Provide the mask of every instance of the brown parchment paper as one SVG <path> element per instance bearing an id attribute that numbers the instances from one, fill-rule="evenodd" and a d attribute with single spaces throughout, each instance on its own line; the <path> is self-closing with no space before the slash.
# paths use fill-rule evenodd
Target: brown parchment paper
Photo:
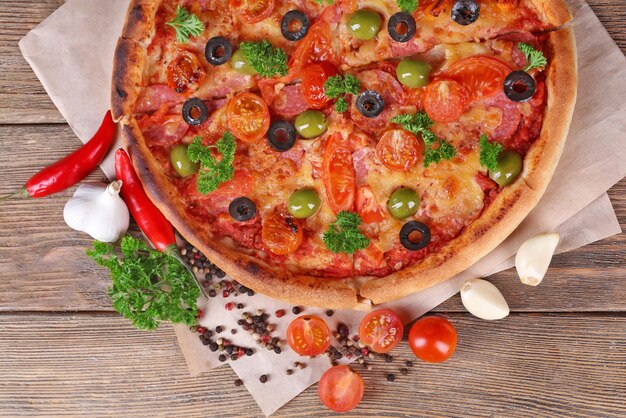
<path id="1" fill-rule="evenodd" d="M 471 268 L 446 282 L 427 290 L 387 304 L 394 309 L 408 322 L 425 313 L 455 294 L 465 279 L 485 276 L 512 266 L 515 252 L 523 240 L 540 232 L 556 230 L 562 237 L 558 252 L 568 251 L 621 232 L 620 227 L 605 191 L 626 175 L 626 59 L 586 3 L 581 0 L 572 0 L 571 7 L 576 16 L 573 25 L 576 33 L 579 58 L 579 97 L 564 154 L 546 194 L 537 207 L 511 236 L 499 247 Z M 87 141 L 96 130 L 109 103 L 109 89 L 113 51 L 123 23 L 128 0 L 69 0 L 23 39 L 19 43 L 22 52 L 57 107 L 82 141 Z M 308 367 L 288 377 L 283 371 L 300 358 L 286 347 L 280 356 L 259 348 L 253 357 L 245 357 L 229 365 L 241 378 L 265 415 L 271 414 L 309 386 L 317 382 L 329 365 L 323 355 L 307 361 Z M 190 373 L 195 376 L 222 364 L 217 359 L 217 355 L 201 344 L 197 336 L 185 327 L 176 326 L 175 330 Z M 202 324 L 213 328 L 220 324 L 227 329 L 235 326 L 240 312 L 223 310 L 225 301 L 219 296 L 208 303 L 200 301 L 205 313 Z M 261 308 L 271 312 L 287 305 L 261 295 L 252 297 L 242 296 L 238 299 L 246 305 L 248 310 Z M 354 329 L 362 316 L 360 312 L 339 311 L 328 321 L 331 327 L 343 321 Z M 252 346 L 256 344 L 246 332 L 226 336 L 236 345 Z M 289 313 L 278 323 L 277 335 L 284 335 L 285 327 L 293 316 Z M 114 174 L 112 158 L 102 163 L 103 171 L 111 178 Z M 270 374 L 269 383 L 261 384 L 257 378 L 262 374 Z M 320 309 L 307 308 L 308 313 L 322 313 Z"/>

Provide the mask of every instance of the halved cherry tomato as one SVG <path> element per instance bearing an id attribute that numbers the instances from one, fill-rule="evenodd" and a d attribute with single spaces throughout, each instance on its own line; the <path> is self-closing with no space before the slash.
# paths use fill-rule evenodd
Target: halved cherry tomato
<path id="1" fill-rule="evenodd" d="M 495 57 L 479 55 L 465 58 L 451 64 L 449 68 L 444 72 L 443 76 L 456 81 L 465 87 L 469 93 L 468 100 L 471 102 L 475 100 L 492 96 L 503 91 L 504 80 L 513 70 L 507 63 L 500 59 Z"/>
<path id="2" fill-rule="evenodd" d="M 437 122 L 446 123 L 456 121 L 464 112 L 467 106 L 469 93 L 465 87 L 456 81 L 447 79 L 440 79 L 429 84 L 425 89 L 423 100 L 424 109 L 430 118 Z"/>
<path id="3" fill-rule="evenodd" d="M 359 336 L 360 340 L 374 351 L 378 353 L 387 353 L 397 346 L 402 339 L 403 331 L 403 326 L 401 321 L 397 314 L 389 309 L 380 309 L 371 312 L 362 319 L 359 328 Z"/>
<path id="4" fill-rule="evenodd" d="M 293 53 L 288 64 L 290 68 L 298 71 L 303 68 L 309 63 L 314 62 L 328 61 L 336 63 L 338 60 L 332 45 L 332 40 L 330 28 L 328 23 L 322 20 L 318 20 L 315 24 L 312 25 L 307 34 L 298 44 Z"/>
<path id="5" fill-rule="evenodd" d="M 279 211 L 275 211 L 263 220 L 261 239 L 268 250 L 277 255 L 286 255 L 295 252 L 302 243 L 303 239 L 303 232 L 301 224 L 299 220 L 288 214 L 283 213 Z"/>
<path id="6" fill-rule="evenodd" d="M 304 315 L 298 317 L 291 322 L 287 330 L 287 341 L 290 347 L 298 354 L 306 356 L 313 356 L 321 354 L 327 351 L 330 345 L 330 331 L 324 320 L 316 316 L 310 315 Z"/>
<path id="7" fill-rule="evenodd" d="M 182 49 L 178 54 L 170 63 L 167 68 L 167 78 L 168 86 L 180 93 L 190 93 L 198 89 L 207 74 L 194 53 Z"/>
<path id="8" fill-rule="evenodd" d="M 311 108 L 316 109 L 321 109 L 331 100 L 325 95 L 324 88 L 324 84 L 329 77 L 334 76 L 338 74 L 336 67 L 329 62 L 325 61 L 306 66 L 301 73 L 301 85 L 307 105 Z"/>
<path id="9" fill-rule="evenodd" d="M 357 189 L 356 198 L 356 210 L 364 223 L 373 223 L 380 222 L 387 218 L 387 216 L 384 210 L 379 204 L 370 186 L 366 185 L 367 186 L 362 186 Z"/>
<path id="10" fill-rule="evenodd" d="M 324 156 L 323 165 L 323 179 L 326 197 L 331 209 L 336 213 L 343 211 L 352 211 L 354 207 L 355 193 L 355 173 L 351 151 L 339 140 L 333 139 L 337 136 L 341 137 L 341 134 L 337 134 L 329 139 Z"/>
<path id="11" fill-rule="evenodd" d="M 226 110 L 226 117 L 228 126 L 236 138 L 249 143 L 253 143 L 265 135 L 269 129 L 270 121 L 270 116 L 268 107 L 264 101 L 258 96 L 252 93 L 247 92 L 239 94 L 231 99 L 228 104 Z"/>
<path id="12" fill-rule="evenodd" d="M 270 16 L 274 10 L 275 4 L 274 0 L 229 0 L 229 7 L 232 14 L 238 16 L 245 22 L 250 24 L 259 22 Z"/>
<path id="13" fill-rule="evenodd" d="M 409 344 L 411 349 L 416 356 L 421 359 L 428 362 L 437 363 L 445 361 L 454 353 L 456 346 L 458 337 L 457 332 L 452 324 L 444 318 L 433 316 L 429 316 L 420 319 L 414 323 L 409 333 Z"/>
<path id="14" fill-rule="evenodd" d="M 391 170 L 402 171 L 409 171 L 422 158 L 424 150 L 422 142 L 417 139 L 415 135 L 402 129 L 392 129 L 386 131 L 382 136 L 376 147 L 376 151 L 378 158 L 382 164 Z"/>
<path id="15" fill-rule="evenodd" d="M 364 383 L 360 375 L 347 366 L 342 365 L 332 367 L 323 374 L 319 383 L 318 390 L 318 394 L 323 404 L 328 408 L 336 412 L 346 412 L 351 410 L 359 404 L 362 398 L 364 391 Z"/>

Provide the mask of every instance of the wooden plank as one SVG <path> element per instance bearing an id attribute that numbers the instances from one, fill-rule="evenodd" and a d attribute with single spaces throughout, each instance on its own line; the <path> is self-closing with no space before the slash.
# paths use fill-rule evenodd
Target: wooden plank
<path id="1" fill-rule="evenodd" d="M 71 190 L 46 199 L 16 200 L 5 202 L 0 213 L 0 278 L 0 311 L 111 311 L 106 291 L 109 281 L 106 271 L 98 268 L 83 253 L 92 240 L 84 234 L 70 230 L 62 219 L 63 206 L 72 194 Z M 626 235 L 622 234 L 603 241 L 555 258 L 554 266 L 545 282 L 537 288 L 523 287 L 512 270 L 493 277 L 494 283 L 502 290 L 514 311 L 626 311 L 625 259 Z M 0 185 L 1 195 L 18 189 L 39 168 L 58 159 L 81 144 L 66 125 L 41 125 L 37 126 L 0 126 L 0 148 L 4 150 L 0 157 L 0 178 L 6 179 Z M 623 228 L 626 229 L 626 180 L 622 180 L 610 193 Z M 465 311 L 457 296 L 439 307 L 439 311 Z M 89 178 L 104 181 L 104 176 L 99 170 Z"/>
<path id="2" fill-rule="evenodd" d="M 347 416 L 604 416 L 623 416 L 626 391 L 626 318 L 600 315 L 515 315 L 499 322 L 486 322 L 460 314 L 449 316 L 459 333 L 460 338 L 456 354 L 447 362 L 439 365 L 422 363 L 413 357 L 405 341 L 391 353 L 396 357 L 392 363 L 374 362 L 372 372 L 355 365 L 365 380 L 366 390 L 362 403 Z M 139 332 L 128 327 L 123 320 L 111 316 L 39 315 L 0 315 L 0 416 L 41 415 L 145 416 L 148 410 L 159 416 L 261 416 L 260 411 L 245 389 L 234 387 L 235 374 L 226 366 L 199 377 L 189 377 L 171 327 L 165 327 L 154 333 Z M 277 412 L 276 417 L 327 416 L 329 412 L 320 405 L 315 385 Z M 405 359 L 416 360 L 407 377 L 398 372 Z M 385 380 L 386 373 L 396 373 L 396 381 L 391 383 Z"/>
<path id="3" fill-rule="evenodd" d="M 3 0 L 0 4 L 0 54 L 3 58 L 0 62 L 0 124 L 57 123 L 62 123 L 63 119 L 50 100 L 32 71 L 21 55 L 17 44 L 19 40 L 63 3 L 63 0 Z M 589 2 L 621 49 L 626 52 L 626 9 L 622 0 L 591 0 Z"/>

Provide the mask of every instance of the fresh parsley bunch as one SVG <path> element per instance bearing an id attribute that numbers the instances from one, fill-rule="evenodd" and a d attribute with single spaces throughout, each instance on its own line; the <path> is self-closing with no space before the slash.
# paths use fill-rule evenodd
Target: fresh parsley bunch
<path id="1" fill-rule="evenodd" d="M 498 167 L 498 155 L 503 151 L 503 146 L 496 142 L 490 142 L 485 134 L 482 134 L 480 138 L 480 155 L 479 160 L 481 165 L 485 167 L 490 171 L 497 171 Z"/>
<path id="2" fill-rule="evenodd" d="M 363 234 L 359 228 L 362 221 L 358 214 L 348 211 L 341 211 L 338 214 L 335 222 L 330 224 L 329 229 L 325 231 L 322 238 L 324 243 L 329 250 L 334 253 L 345 253 L 352 254 L 357 250 L 365 249 L 369 246 L 370 240 Z"/>
<path id="3" fill-rule="evenodd" d="M 189 11 L 180 5 L 178 5 L 176 11 L 176 15 L 174 19 L 166 23 L 168 25 L 175 29 L 177 43 L 187 43 L 190 37 L 196 37 L 202 34 L 205 28 L 204 23 L 194 14 L 189 13 Z"/>
<path id="4" fill-rule="evenodd" d="M 346 94 L 352 94 L 357 95 L 360 91 L 360 82 L 357 78 L 350 74 L 344 76 L 338 75 L 329 77 L 324 84 L 324 94 L 331 99 L 338 99 L 335 106 L 336 112 L 343 113 L 348 109 L 348 104 L 343 96 Z"/>
<path id="5" fill-rule="evenodd" d="M 236 141 L 233 135 L 229 132 L 225 132 L 220 140 L 213 146 L 204 146 L 202 143 L 202 137 L 198 136 L 194 137 L 193 142 L 188 146 L 187 153 L 190 160 L 195 163 L 200 163 L 200 168 L 196 181 L 198 193 L 207 194 L 218 188 L 220 184 L 233 178 L 234 174 L 233 162 L 236 149 Z M 219 161 L 213 156 L 212 148 L 216 148 L 222 157 Z"/>
<path id="6" fill-rule="evenodd" d="M 239 48 L 243 51 L 245 59 L 248 63 L 260 76 L 268 78 L 272 77 L 276 75 L 284 76 L 288 74 L 287 59 L 287 54 L 282 48 L 273 48 L 272 44 L 266 40 L 259 42 L 242 42 Z"/>
<path id="7" fill-rule="evenodd" d="M 133 323 L 135 327 L 145 330 L 155 330 L 163 320 L 190 326 L 195 325 L 198 312 L 196 302 L 200 294 L 197 283 L 188 270 L 175 258 L 165 253 L 150 249 L 145 241 L 127 235 L 121 240 L 119 253 L 114 245 L 96 241 L 91 249 L 87 250 L 87 255 L 99 265 L 111 271 L 112 285 L 108 290 L 114 309 Z"/>

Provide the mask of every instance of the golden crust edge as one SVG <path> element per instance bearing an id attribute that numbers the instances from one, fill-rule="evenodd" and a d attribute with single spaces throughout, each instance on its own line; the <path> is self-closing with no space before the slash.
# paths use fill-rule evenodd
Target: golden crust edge
<path id="1" fill-rule="evenodd" d="M 553 28 L 557 28 L 567 23 L 573 19 L 573 17 L 565 0 L 531 0 L 536 10 L 540 15 L 544 22 L 550 24 Z"/>

